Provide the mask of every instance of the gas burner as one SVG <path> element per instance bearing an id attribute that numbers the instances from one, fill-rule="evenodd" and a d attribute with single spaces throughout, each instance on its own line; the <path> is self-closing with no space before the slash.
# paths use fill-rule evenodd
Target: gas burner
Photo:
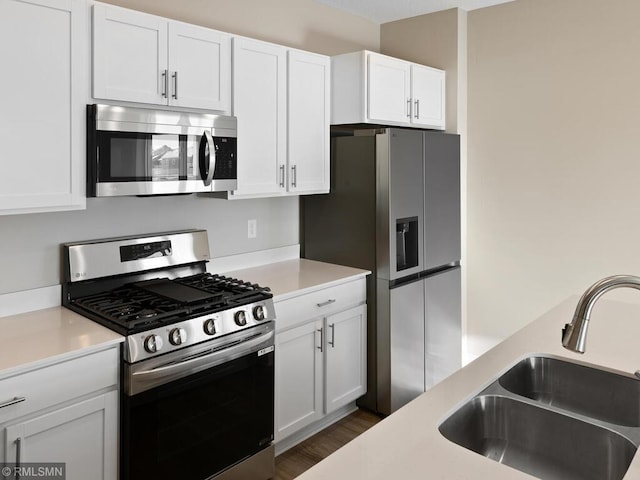
<path id="1" fill-rule="evenodd" d="M 143 310 L 139 312 L 135 315 L 135 319 L 147 319 L 155 317 L 159 314 L 157 313 L 159 312 L 147 309 L 143 309 Z"/>

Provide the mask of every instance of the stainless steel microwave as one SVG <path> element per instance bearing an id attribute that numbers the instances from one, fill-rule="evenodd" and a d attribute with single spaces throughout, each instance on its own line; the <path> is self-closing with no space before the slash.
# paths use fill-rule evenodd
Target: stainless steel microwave
<path id="1" fill-rule="evenodd" d="M 229 191 L 237 188 L 237 123 L 235 117 L 229 116 L 104 105 L 87 105 L 87 196 L 98 197 L 137 195 L 158 195 L 221 191 Z"/>

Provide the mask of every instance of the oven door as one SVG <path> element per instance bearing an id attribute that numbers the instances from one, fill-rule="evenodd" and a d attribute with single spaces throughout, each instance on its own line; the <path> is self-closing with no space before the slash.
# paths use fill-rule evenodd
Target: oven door
<path id="1" fill-rule="evenodd" d="M 125 391 L 122 397 L 121 450 L 122 465 L 121 479 L 137 480 L 167 478 L 179 478 L 183 480 L 205 480 L 270 447 L 273 437 L 274 411 L 274 371 L 273 322 L 224 337 L 218 341 L 207 342 L 171 354 L 125 367 Z M 233 345 L 224 345 L 229 339 Z"/>

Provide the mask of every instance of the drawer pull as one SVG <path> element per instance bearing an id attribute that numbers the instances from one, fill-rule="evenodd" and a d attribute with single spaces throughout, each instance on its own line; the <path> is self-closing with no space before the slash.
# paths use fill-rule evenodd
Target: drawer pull
<path id="1" fill-rule="evenodd" d="M 26 400 L 26 398 L 24 397 L 14 397 L 14 398 L 1 404 L 0 403 L 0 408 L 2 408 L 10 406 L 15 404 L 20 403 Z"/>
<path id="2" fill-rule="evenodd" d="M 325 302 L 317 303 L 317 307 L 321 308 L 322 307 L 335 303 L 337 301 L 334 299 L 330 299 L 326 301 Z"/>

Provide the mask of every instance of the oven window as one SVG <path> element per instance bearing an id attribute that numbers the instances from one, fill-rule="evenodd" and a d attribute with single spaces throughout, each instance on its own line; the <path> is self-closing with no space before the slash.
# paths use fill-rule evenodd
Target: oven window
<path id="1" fill-rule="evenodd" d="M 230 466 L 270 444 L 273 438 L 274 384 L 273 352 L 260 357 L 254 353 L 131 397 L 123 396 L 122 437 L 123 479 L 179 478 L 183 480 L 202 480 Z"/>

